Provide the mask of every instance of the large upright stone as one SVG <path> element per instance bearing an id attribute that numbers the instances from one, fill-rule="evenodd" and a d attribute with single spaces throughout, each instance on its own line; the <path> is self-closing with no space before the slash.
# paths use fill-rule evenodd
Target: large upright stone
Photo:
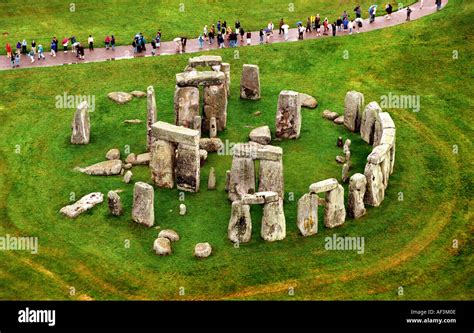
<path id="1" fill-rule="evenodd" d="M 259 170 L 259 184 L 258 191 L 261 192 L 270 191 L 278 193 L 279 197 L 282 198 L 284 197 L 284 182 L 283 165 L 282 161 L 261 160 Z"/>
<path id="2" fill-rule="evenodd" d="M 111 215 L 118 216 L 122 215 L 123 211 L 123 206 L 120 197 L 116 191 L 109 191 L 108 194 L 108 204 Z"/>
<path id="3" fill-rule="evenodd" d="M 390 146 L 390 174 L 394 173 L 393 172 L 395 160 L 396 142 L 396 129 L 394 128 L 387 128 L 383 130 L 382 136 L 380 140 L 380 145 L 382 145 L 386 144 Z"/>
<path id="4" fill-rule="evenodd" d="M 148 184 L 141 182 L 136 182 L 134 188 L 133 200 L 132 217 L 133 221 L 144 225 L 151 228 L 154 224 L 154 191 L 152 186 Z"/>
<path id="5" fill-rule="evenodd" d="M 177 126 L 161 121 L 159 121 L 152 125 L 153 133 L 155 139 L 190 145 L 199 145 L 200 134 L 198 130 L 189 129 L 181 126 Z"/>
<path id="6" fill-rule="evenodd" d="M 175 125 L 182 126 L 188 128 L 194 128 L 194 118 L 200 115 L 200 111 L 199 98 L 199 88 L 191 86 L 189 87 L 182 87 L 176 86 L 175 90 L 174 99 Z"/>
<path id="7" fill-rule="evenodd" d="M 346 95 L 345 99 L 344 116 L 344 124 L 346 128 L 353 132 L 357 132 L 360 127 L 362 117 L 362 113 L 364 105 L 364 94 L 354 91 L 349 91 Z"/>
<path id="8" fill-rule="evenodd" d="M 147 89 L 147 150 L 149 150 L 153 141 L 152 125 L 157 122 L 157 112 L 156 103 L 155 92 L 153 86 L 149 86 Z"/>
<path id="9" fill-rule="evenodd" d="M 222 131 L 226 128 L 227 118 L 227 95 L 225 86 L 224 82 L 223 84 L 217 85 L 204 86 L 204 107 L 203 118 L 202 131 L 210 131 L 210 121 L 212 117 L 216 117 L 217 127 L 217 131 Z"/>
<path id="10" fill-rule="evenodd" d="M 249 205 L 244 205 L 241 201 L 237 200 L 232 203 L 232 208 L 231 215 L 228 227 L 228 237 L 232 242 L 237 243 L 246 243 L 250 241 L 251 237 L 252 229 L 252 225 Z"/>
<path id="11" fill-rule="evenodd" d="M 352 218 L 357 219 L 365 215 L 366 214 L 366 210 L 364 202 L 364 198 L 366 190 L 367 181 L 365 176 L 359 173 L 355 173 L 350 179 L 349 184 L 348 209 L 348 216 Z"/>
<path id="12" fill-rule="evenodd" d="M 175 152 L 175 148 L 173 143 L 167 141 L 161 140 L 156 140 L 152 145 L 150 150 L 151 156 L 150 164 L 149 165 L 151 173 L 151 177 L 153 181 L 158 187 L 172 189 L 174 186 L 174 172 Z"/>
<path id="13" fill-rule="evenodd" d="M 228 98 L 230 95 L 230 89 L 231 79 L 230 64 L 228 63 L 222 63 L 221 66 L 221 71 L 224 72 L 226 79 L 225 84 Z"/>
<path id="14" fill-rule="evenodd" d="M 326 202 L 324 214 L 324 223 L 327 228 L 333 228 L 344 224 L 346 216 L 346 211 L 344 203 L 344 189 L 339 183 L 336 188 L 326 193 Z"/>
<path id="15" fill-rule="evenodd" d="M 233 158 L 230 178 L 229 187 L 229 200 L 234 201 L 239 200 L 243 194 L 251 194 L 255 193 L 256 185 L 255 172 L 255 168 L 253 159 L 248 157 L 240 157 L 234 156 Z"/>
<path id="16" fill-rule="evenodd" d="M 297 226 L 303 236 L 310 236 L 316 234 L 318 231 L 318 196 L 315 194 L 307 193 L 300 198 L 298 202 L 297 222 Z"/>
<path id="17" fill-rule="evenodd" d="M 271 242 L 275 241 L 282 240 L 286 237 L 286 222 L 283 207 L 283 199 L 280 198 L 278 201 L 269 202 L 264 205 L 261 229 L 261 237 L 266 241 Z"/>
<path id="18" fill-rule="evenodd" d="M 299 138 L 300 134 L 302 118 L 301 120 L 301 104 L 299 100 L 299 93 L 292 91 L 285 90 L 280 92 L 278 103 L 278 109 L 276 115 L 276 137 L 280 138 L 295 139 Z"/>
<path id="19" fill-rule="evenodd" d="M 211 166 L 208 179 L 208 190 L 215 190 L 216 188 L 216 177 L 215 168 Z"/>
<path id="20" fill-rule="evenodd" d="M 198 192 L 200 187 L 200 159 L 199 146 L 195 145 L 179 144 L 177 149 L 176 168 L 176 175 L 177 189 L 190 192 Z"/>
<path id="21" fill-rule="evenodd" d="M 395 125 L 389 113 L 387 112 L 381 112 L 377 114 L 375 125 L 374 136 L 374 141 L 373 143 L 374 147 L 379 145 L 381 141 L 381 140 L 384 130 L 389 129 L 395 129 Z"/>
<path id="22" fill-rule="evenodd" d="M 88 105 L 86 101 L 82 101 L 78 106 L 73 119 L 72 124 L 72 128 L 71 143 L 73 144 L 84 145 L 90 143 L 90 121 L 88 109 Z"/>
<path id="23" fill-rule="evenodd" d="M 374 138 L 375 124 L 377 116 L 382 110 L 377 102 L 370 102 L 365 108 L 362 115 L 361 123 L 360 128 L 361 138 L 366 142 L 373 145 Z"/>
<path id="24" fill-rule="evenodd" d="M 261 98 L 260 87 L 260 82 L 259 67 L 256 65 L 244 64 L 243 67 L 241 82 L 240 89 L 240 97 L 243 99 L 257 100 Z"/>
<path id="25" fill-rule="evenodd" d="M 381 204 L 384 199 L 385 189 L 383 182 L 383 176 L 380 164 L 374 164 L 370 162 L 366 164 L 364 172 L 367 182 L 366 192 L 364 198 L 364 203 L 371 206 L 377 207 Z"/>

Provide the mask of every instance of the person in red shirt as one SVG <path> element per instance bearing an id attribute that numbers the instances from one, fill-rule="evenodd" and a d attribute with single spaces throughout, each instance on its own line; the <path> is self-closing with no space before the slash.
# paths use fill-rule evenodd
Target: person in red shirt
<path id="1" fill-rule="evenodd" d="M 6 47 L 7 57 L 10 58 L 11 58 L 12 53 L 12 49 L 10 44 L 8 43 L 7 42 Z"/>

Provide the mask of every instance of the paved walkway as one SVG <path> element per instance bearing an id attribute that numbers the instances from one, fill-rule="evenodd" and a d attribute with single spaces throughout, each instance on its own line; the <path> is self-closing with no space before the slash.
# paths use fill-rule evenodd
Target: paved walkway
<path id="1" fill-rule="evenodd" d="M 80 60 L 70 51 L 66 54 L 61 51 L 55 57 L 51 57 L 49 53 L 45 53 L 46 60 L 37 60 L 33 63 L 30 62 L 30 58 L 24 55 L 21 56 L 20 68 L 55 66 L 82 63 L 108 61 L 124 59 L 128 59 L 136 57 L 146 57 L 151 56 L 151 47 L 148 42 L 146 52 L 134 55 L 132 46 L 118 46 L 114 50 L 102 48 L 98 48 L 91 52 L 87 48 L 85 56 L 85 60 Z M 369 23 L 368 19 L 363 20 L 363 27 L 360 31 L 361 33 L 406 23 L 406 8 L 392 14 L 392 19 L 388 20 L 383 16 L 377 17 L 374 23 Z M 412 10 L 411 17 L 412 21 L 436 12 L 436 7 L 433 0 L 424 0 L 424 5 L 421 11 L 419 2 L 410 6 Z M 197 39 L 189 39 L 187 42 L 186 53 L 192 53 L 217 49 L 217 41 L 212 45 L 205 41 L 203 49 L 199 49 L 199 45 Z M 291 42 L 298 41 L 298 37 L 297 28 L 289 30 L 289 40 L 285 41 L 283 35 L 279 35 L 277 29 L 274 33 L 270 43 Z M 171 41 L 169 42 L 162 42 L 157 54 L 162 56 L 166 55 L 177 54 L 175 42 Z M 10 60 L 5 56 L 0 56 L 0 70 L 17 70 L 11 68 Z M 332 37 L 332 32 L 330 29 L 327 36 L 317 37 L 317 32 L 305 33 L 304 39 L 312 39 Z M 259 45 L 259 32 L 252 32 L 252 40 L 251 45 Z M 246 47 L 246 38 L 242 44 L 239 37 L 238 47 Z M 343 36 L 348 35 L 348 32 L 337 32 L 336 36 Z M 377 10 L 378 13 L 385 13 L 384 9 L 381 5 Z M 443 7 L 447 4 L 448 0 L 442 0 Z M 352 34 L 358 34 L 354 30 Z M 228 41 L 224 44 L 228 47 Z"/>

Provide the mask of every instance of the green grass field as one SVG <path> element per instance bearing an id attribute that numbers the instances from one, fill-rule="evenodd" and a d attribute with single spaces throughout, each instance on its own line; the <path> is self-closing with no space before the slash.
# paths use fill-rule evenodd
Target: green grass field
<path id="1" fill-rule="evenodd" d="M 257 31 L 266 27 L 271 19 L 276 26 L 282 17 L 294 28 L 299 20 L 306 22 L 307 16 L 319 14 L 324 19 L 335 20 L 345 9 L 352 17 L 356 17 L 353 11 L 357 3 L 361 4 L 363 17 L 368 17 L 368 7 L 373 4 L 379 4 L 378 14 L 385 14 L 384 7 L 387 1 L 375 0 L 340 0 L 335 2 L 326 0 L 275 1 L 271 0 L 252 1 L 248 0 L 234 1 L 219 1 L 197 0 L 189 1 L 173 0 L 161 1 L 143 0 L 139 2 L 128 0 L 83 0 L 66 2 L 57 0 L 47 1 L 31 1 L 3 0 L 0 4 L 0 24 L 1 30 L 0 45 L 4 45 L 8 42 L 14 47 L 18 41 L 27 40 L 29 46 L 33 39 L 48 49 L 54 35 L 61 41 L 64 37 L 77 36 L 79 41 L 86 42 L 90 33 L 94 36 L 96 46 L 103 47 L 105 36 L 115 34 L 118 46 L 131 44 L 133 36 L 142 31 L 148 42 L 155 37 L 158 28 L 162 30 L 164 40 L 168 41 L 180 36 L 197 38 L 206 23 L 209 28 L 219 20 L 226 21 L 231 28 L 238 18 L 245 30 Z M 399 0 L 392 3 L 396 11 Z M 1 47 L 0 54 L 6 54 L 5 48 Z M 415 2 L 414 0 L 406 0 L 405 5 Z"/>
<path id="2" fill-rule="evenodd" d="M 261 207 L 252 208 L 253 234 L 251 243 L 235 248 L 227 238 L 227 226 L 231 210 L 224 191 L 225 171 L 231 167 L 231 157 L 211 154 L 202 171 L 201 183 L 206 185 L 209 168 L 214 166 L 218 175 L 218 191 L 208 191 L 204 185 L 199 194 L 185 194 L 189 215 L 178 216 L 179 194 L 177 190 L 155 190 L 156 226 L 177 230 L 182 239 L 173 245 L 173 255 L 159 258 L 151 249 L 158 232 L 130 222 L 133 184 L 125 185 L 120 177 L 93 177 L 74 172 L 72 168 L 102 161 L 108 149 L 129 147 L 135 153 L 144 152 L 146 136 L 145 125 L 124 125 L 123 119 L 146 118 L 146 100 L 135 100 L 124 106 L 116 106 L 105 96 L 112 91 L 145 90 L 149 84 L 156 88 L 159 120 L 173 122 L 174 75 L 185 67 L 189 54 L 37 69 L 22 69 L 0 73 L 0 235 L 39 236 L 39 255 L 0 250 L 0 299 L 316 299 L 321 300 L 346 299 L 445 300 L 473 298 L 474 283 L 472 199 L 473 195 L 472 120 L 473 100 L 472 17 L 474 4 L 466 0 L 451 0 L 443 11 L 408 24 L 363 34 L 337 38 L 241 48 L 237 60 L 229 49 L 214 52 L 232 64 L 232 90 L 228 110 L 228 128 L 219 136 L 232 142 L 246 141 L 251 127 L 268 124 L 274 132 L 274 120 L 279 92 L 285 88 L 313 94 L 320 101 L 316 110 L 303 109 L 302 133 L 299 140 L 275 142 L 284 149 L 285 191 L 294 193 L 295 201 L 286 200 L 287 239 L 268 244 L 259 238 Z M 341 167 L 333 160 L 340 151 L 335 144 L 338 135 L 352 139 L 353 172 L 363 172 L 366 157 L 371 150 L 358 136 L 321 118 L 322 110 L 329 109 L 342 113 L 345 93 L 353 89 L 363 92 L 367 103 L 389 93 L 421 96 L 421 110 L 417 113 L 404 109 L 388 109 L 397 125 L 397 160 L 383 204 L 380 208 L 368 208 L 368 216 L 356 221 L 348 219 L 343 227 L 331 230 L 324 229 L 320 215 L 318 235 L 306 238 L 300 237 L 296 225 L 297 199 L 306 192 L 310 183 L 330 177 L 340 178 Z M 96 109 L 91 115 L 91 143 L 86 146 L 74 146 L 69 143 L 71 122 L 74 110 L 55 109 L 55 95 L 96 95 Z M 73 220 L 60 216 L 59 209 L 68 203 L 72 191 L 78 197 L 94 191 L 107 192 L 112 189 L 123 189 L 125 215 L 119 218 L 110 217 L 105 203 Z M 242 66 L 246 63 L 259 64 L 263 99 L 257 102 L 239 100 L 238 92 Z M 365 236 L 365 253 L 324 250 L 324 237 L 339 236 Z M 194 243 L 209 241 L 214 248 L 213 256 L 199 262 L 192 255 Z M 134 181 L 151 182 L 147 167 L 133 167 Z M 258 9 L 261 18 L 279 16 L 280 8 Z M 190 24 L 182 25 L 191 32 L 193 23 L 212 14 L 204 7 Z M 97 16 L 103 12 L 95 2 L 89 9 Z M 128 7 L 116 5 L 113 14 L 117 15 Z M 339 12 L 346 2 L 340 1 L 334 6 Z M 453 51 L 458 51 L 459 59 L 453 59 Z M 96 23 L 97 34 L 104 29 Z M 293 297 L 287 290 L 295 287 Z M 405 200 L 397 200 L 401 191 Z M 454 239 L 460 245 L 453 249 Z M 262 116 L 251 115 L 261 110 Z M 346 50 L 350 58 L 342 58 Z"/>

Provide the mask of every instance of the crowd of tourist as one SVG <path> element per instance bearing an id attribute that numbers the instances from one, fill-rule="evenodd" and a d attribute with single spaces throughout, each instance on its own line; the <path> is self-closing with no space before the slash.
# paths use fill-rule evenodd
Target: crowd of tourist
<path id="1" fill-rule="evenodd" d="M 362 8 L 358 4 L 353 10 L 355 19 L 345 11 L 331 23 L 327 17 L 323 18 L 318 14 L 307 17 L 306 22 L 300 21 L 296 23 L 298 39 L 302 40 L 305 34 L 314 34 L 318 37 L 330 34 L 335 37 L 338 33 L 345 33 L 352 34 L 355 30 L 358 34 L 363 27 Z M 226 20 L 219 19 L 215 24 L 204 26 L 197 40 L 199 49 L 203 49 L 205 42 L 212 46 L 216 42 L 218 48 L 230 47 L 235 49 L 239 44 L 239 39 L 241 45 L 252 45 L 252 32 L 245 30 L 238 18 L 232 27 Z M 8 42 L 6 46 L 6 52 L 12 67 L 19 67 L 22 55 L 27 56 L 32 64 L 36 58 L 40 61 L 46 59 L 43 45 L 37 44 L 33 39 L 30 44 L 24 39 L 17 42 L 15 50 Z M 50 42 L 50 55 L 54 58 L 61 48 L 64 53 L 68 53 L 69 49 L 80 60 L 85 60 L 85 52 L 83 44 L 74 36 L 64 38 L 60 43 L 56 36 Z M 131 44 L 134 54 L 139 54 L 147 51 L 147 42 L 144 34 L 140 32 L 134 36 Z M 259 30 L 259 44 L 271 43 L 275 30 L 274 24 L 271 20 L 264 28 Z M 159 29 L 150 43 L 152 57 L 156 54 L 161 45 L 162 33 Z M 282 17 L 278 22 L 279 35 L 283 35 L 286 42 L 289 38 L 289 26 Z M 187 37 L 178 37 L 174 39 L 177 53 L 186 52 Z M 108 35 L 103 39 L 106 50 L 115 49 L 116 41 L 114 35 Z M 374 4 L 368 8 L 369 24 L 372 24 L 375 20 L 378 7 Z M 393 7 L 388 2 L 385 6 L 385 19 L 389 21 L 392 17 Z M 95 42 L 93 35 L 89 35 L 87 42 L 89 52 L 94 52 Z M 409 5 L 406 9 L 406 20 L 410 21 L 412 10 Z M 434 0 L 437 10 L 441 9 L 442 0 Z M 420 0 L 420 11 L 423 7 L 425 0 Z"/>

